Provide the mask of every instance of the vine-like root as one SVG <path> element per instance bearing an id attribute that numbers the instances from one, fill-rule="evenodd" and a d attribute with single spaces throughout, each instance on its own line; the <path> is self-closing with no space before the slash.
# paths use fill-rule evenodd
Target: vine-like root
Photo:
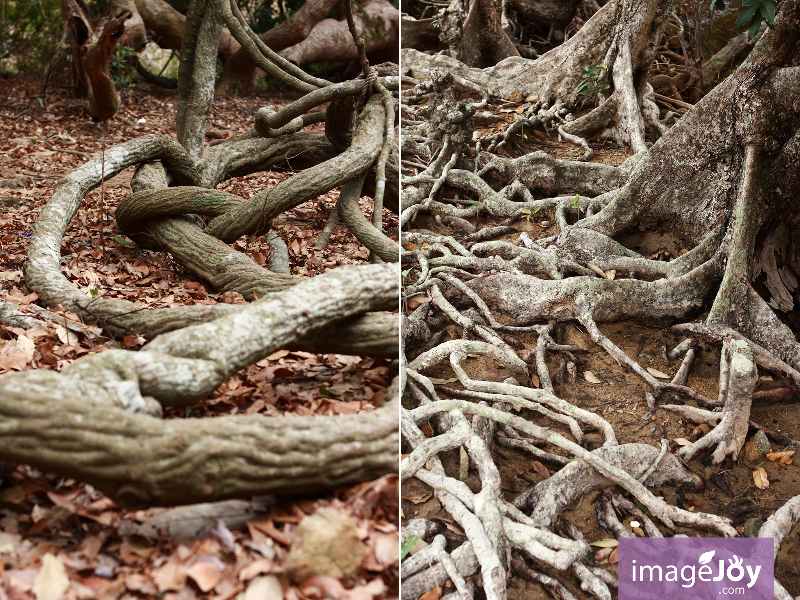
<path id="1" fill-rule="evenodd" d="M 681 462 L 713 448 L 712 462 L 738 457 L 748 426 L 757 363 L 800 384 L 800 344 L 750 284 L 750 259 L 763 222 L 782 210 L 766 199 L 765 151 L 796 165 L 796 107 L 791 133 L 769 130 L 783 141 L 770 150 L 748 141 L 752 133 L 732 124 L 738 114 L 755 114 L 749 100 L 740 102 L 742 85 L 767 102 L 748 82 L 771 58 L 730 78 L 669 131 L 659 122 L 651 88 L 636 63 L 648 53 L 637 42 L 643 21 L 657 28 L 670 9 L 667 2 L 614 0 L 605 4 L 581 32 L 558 50 L 533 62 L 512 58 L 488 70 L 470 69 L 449 58 L 404 51 L 408 75 L 442 81 L 442 70 L 472 82 L 495 103 L 498 96 L 521 106 L 520 118 L 501 132 L 483 137 L 476 125 L 482 114 L 468 112 L 477 91 L 466 92 L 462 111 L 433 109 L 437 104 L 457 107 L 431 84 L 426 95 L 407 95 L 409 146 L 402 204 L 404 291 L 411 304 L 402 338 L 406 384 L 402 428 L 408 454 L 401 466 L 401 479 L 415 478 L 431 487 L 443 508 L 464 530 L 466 541 L 449 553 L 460 576 L 493 598 L 504 591 L 496 578 L 498 566 L 544 586 L 560 598 L 571 598 L 577 588 L 600 598 L 611 598 L 616 579 L 581 556 L 559 554 L 565 541 L 585 542 L 578 529 L 558 517 L 586 490 L 603 487 L 597 520 L 617 537 L 633 535 L 622 522 L 629 516 L 641 524 L 635 534 L 658 538 L 679 524 L 728 536 L 736 534 L 727 518 L 684 512 L 663 502 L 644 487 L 659 483 L 697 487 L 703 482 Z M 647 406 L 655 412 L 665 393 L 676 394 L 722 413 L 684 404 L 662 405 L 669 411 L 715 427 L 710 434 L 673 455 L 666 439 L 659 447 L 618 443 L 608 421 L 560 398 L 562 388 L 576 384 L 576 349 L 562 343 L 560 322 L 574 321 L 620 365 L 647 383 Z M 601 331 L 602 322 L 619 321 L 685 323 L 712 307 L 708 321 L 674 327 L 691 337 L 663 356 L 667 361 L 682 361 L 672 381 L 660 380 Z M 542 152 L 513 156 L 530 128 L 560 131 L 562 139 L 579 144 L 601 130 L 625 142 L 634 155 L 618 167 L 575 161 L 558 161 Z M 518 495 L 512 505 L 496 493 L 499 467 L 490 453 L 494 444 L 523 451 L 558 471 Z M 700 339 L 723 344 L 718 398 L 709 398 L 688 386 Z M 574 73 L 602 64 L 612 67 L 608 91 L 597 91 L 598 106 L 574 119 L 566 81 L 577 87 Z M 648 257 L 639 233 L 655 227 L 669 229 L 682 252 L 666 261 Z M 403 599 L 416 598 L 447 579 L 448 568 L 441 563 L 404 579 Z M 618 26 L 610 26 L 598 61 L 573 68 L 599 48 L 569 54 L 615 10 Z M 603 446 L 591 452 L 585 447 L 590 427 L 602 434 Z M 530 527 L 562 537 L 533 545 Z M 709 133 L 702 144 L 690 145 L 700 126 Z M 649 15 L 642 21 L 625 19 L 638 9 Z M 558 54 L 574 77 L 550 61 Z M 702 205 L 686 206 L 686 195 L 702 198 Z M 449 450 L 458 456 L 451 464 L 438 458 Z M 773 281 L 777 263 L 764 259 Z M 663 136 L 652 148 L 644 135 Z M 796 18 L 784 32 L 796 34 Z"/>

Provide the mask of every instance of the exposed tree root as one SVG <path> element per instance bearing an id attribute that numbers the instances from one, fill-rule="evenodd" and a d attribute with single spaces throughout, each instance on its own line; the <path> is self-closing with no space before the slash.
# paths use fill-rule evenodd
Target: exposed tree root
<path id="1" fill-rule="evenodd" d="M 56 472 L 90 483 L 123 505 L 132 507 L 184 504 L 273 493 L 293 494 L 327 489 L 370 479 L 395 470 L 397 457 L 397 402 L 389 402 L 385 407 L 371 413 L 342 417 L 286 417 L 238 416 L 199 420 L 164 420 L 103 405 L 103 390 L 98 386 L 72 386 L 64 376 L 44 387 L 8 377 L 0 379 L 0 433 L 5 441 L 0 458 L 11 463 L 24 462 L 46 471 Z M 96 401 L 86 400 L 90 391 Z"/>
<path id="2" fill-rule="evenodd" d="M 478 64 L 474 61 L 463 60 L 457 52 L 451 54 L 454 58 L 439 56 L 430 57 L 411 49 L 403 49 L 403 63 L 418 78 L 431 68 L 439 67 L 470 81 L 499 98 L 529 98 L 533 104 L 524 115 L 530 125 L 562 127 L 565 138 L 584 147 L 584 160 L 588 160 L 592 152 L 579 137 L 614 125 L 614 136 L 637 152 L 645 151 L 645 120 L 652 124 L 652 99 L 646 97 L 648 73 L 653 60 L 655 47 L 646 41 L 659 38 L 666 22 L 665 16 L 669 4 L 662 1 L 637 2 L 617 0 L 606 4 L 567 42 L 533 61 L 513 56 L 485 69 L 470 68 L 464 64 Z M 612 85 L 610 98 L 601 95 L 598 108 L 580 119 L 572 120 L 567 115 L 579 104 L 583 70 L 602 66 L 607 75 L 599 80 L 607 88 Z"/>
<path id="3" fill-rule="evenodd" d="M 780 222 L 798 210 L 800 106 L 794 99 L 800 91 L 800 71 L 792 65 L 800 52 L 800 1 L 790 0 L 743 65 L 668 130 L 659 122 L 647 73 L 653 57 L 643 40 L 657 40 L 669 7 L 659 2 L 626 2 L 610 1 L 569 41 L 534 61 L 512 57 L 486 69 L 470 68 L 448 56 L 404 50 L 407 105 L 403 108 L 404 186 L 402 197 L 404 295 L 411 303 L 402 328 L 404 403 L 402 430 L 408 455 L 401 464 L 401 479 L 416 478 L 431 487 L 442 506 L 464 531 L 467 541 L 449 553 L 460 578 L 482 587 L 486 598 L 503 597 L 504 583 L 497 580 L 498 567 L 545 586 L 560 598 L 572 598 L 577 587 L 599 598 L 610 598 L 617 581 L 587 560 L 580 531 L 559 521 L 562 512 L 589 490 L 607 488 L 599 509 L 600 522 L 615 536 L 632 535 L 621 523 L 623 515 L 635 517 L 647 537 L 672 536 L 678 523 L 723 535 L 737 535 L 730 522 L 717 515 L 684 512 L 648 492 L 649 485 L 671 485 L 698 489 L 704 482 L 682 463 L 709 451 L 712 464 L 739 457 L 748 430 L 758 365 L 799 382 L 800 347 L 793 331 L 775 316 L 774 306 L 790 306 L 777 283 L 792 290 L 777 272 L 789 259 L 785 231 L 772 235 Z M 654 413 L 666 392 L 723 412 L 674 403 L 661 406 L 690 420 L 712 424 L 711 432 L 672 455 L 668 439 L 660 446 L 620 444 L 608 421 L 559 397 L 562 388 L 576 382 L 576 349 L 562 344 L 555 333 L 563 321 L 573 321 L 622 366 L 648 383 L 647 402 Z M 683 362 L 671 381 L 639 364 L 600 330 L 603 322 L 622 320 L 678 324 L 672 329 L 692 336 L 662 356 Z M 555 159 L 541 151 L 514 157 L 515 143 L 528 127 L 559 130 L 571 144 L 605 129 L 627 145 L 633 155 L 621 167 Z M 524 451 L 559 470 L 522 493 L 510 505 L 498 490 L 499 469 L 490 451 L 494 444 Z M 722 345 L 719 398 L 709 398 L 686 384 L 694 363 L 698 338 Z M 492 136 L 473 135 L 488 99 L 493 107 L 499 97 L 528 105 L 521 120 Z M 631 248 L 628 239 L 647 229 L 669 231 L 683 250 L 666 261 Z M 416 561 L 403 585 L 403 600 L 410 600 L 447 581 L 448 569 L 440 562 L 423 571 Z M 575 119 L 580 74 L 603 63 L 608 69 L 596 107 Z M 754 260 L 764 239 L 772 240 L 775 255 L 761 254 L 774 300 L 770 306 L 756 291 Z M 515 225 L 523 218 L 540 224 L 541 235 L 520 231 Z M 458 450 L 458 466 L 446 470 L 440 457 L 447 450 Z M 588 428 L 601 434 L 602 448 L 587 450 Z M 471 468 L 481 481 L 477 489 L 465 485 Z M 559 353 L 557 373 L 548 368 L 548 353 Z M 781 529 L 788 531 L 798 519 L 784 516 Z M 431 426 L 431 438 L 419 428 L 425 421 Z M 792 499 L 782 514 L 796 513 Z"/>
<path id="4" fill-rule="evenodd" d="M 363 69 L 361 78 L 338 84 L 316 79 L 265 46 L 246 25 L 235 2 L 211 0 L 192 3 L 183 33 L 176 137 L 150 135 L 112 147 L 61 179 L 36 222 L 24 267 L 25 282 L 46 307 L 60 306 L 111 333 L 134 332 L 153 339 L 142 351 L 106 350 L 74 362 L 60 372 L 29 371 L 0 377 L 0 412 L 4 412 L 0 437 L 8 442 L 0 460 L 21 462 L 88 481 L 125 505 L 178 504 L 275 492 L 290 493 L 326 489 L 396 471 L 397 419 L 394 387 L 384 409 L 344 419 L 211 419 L 200 422 L 160 421 L 164 407 L 186 407 L 209 395 L 235 372 L 285 347 L 397 357 L 398 319 L 389 313 L 397 307 L 398 245 L 361 214 L 357 204 L 362 192 L 375 196 L 375 212 L 397 207 L 397 155 L 394 131 L 396 65 L 370 68 L 350 10 L 346 26 Z M 61 273 L 60 250 L 65 231 L 87 193 L 129 166 L 139 166 L 131 182 L 135 192 L 121 202 L 117 216 L 120 229 L 148 248 L 170 252 L 177 261 L 219 290 L 235 290 L 254 302 L 247 306 L 216 305 L 143 311 L 127 301 L 93 297 L 77 287 Z M 229 246 L 243 235 L 267 235 L 277 215 L 339 186 L 343 187 L 342 218 L 387 264 L 343 267 L 310 279 L 290 275 L 285 245 L 272 239 L 271 271 Z M 205 127 L 213 97 L 216 60 L 223 22 L 258 66 L 305 95 L 278 112 L 263 108 L 254 118 L 254 130 L 211 148 L 204 147 Z M 264 170 L 279 163 L 297 170 L 291 178 L 246 200 L 212 189 L 227 178 Z M 0 318 L 28 328 L 36 323 L 35 316 L 1 307 Z M 325 121 L 325 137 L 301 132 L 304 126 Z M 69 327 L 95 333 L 101 329 L 75 323 Z M 328 101 L 330 113 L 308 111 Z M 213 216 L 207 227 L 196 215 Z"/>

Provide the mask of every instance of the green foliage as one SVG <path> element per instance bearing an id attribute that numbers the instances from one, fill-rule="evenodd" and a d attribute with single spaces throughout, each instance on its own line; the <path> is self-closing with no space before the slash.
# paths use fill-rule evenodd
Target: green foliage
<path id="1" fill-rule="evenodd" d="M 117 45 L 114 50 L 114 53 L 109 64 L 109 73 L 117 89 L 128 88 L 141 79 L 136 72 L 131 62 L 133 57 L 136 53 L 130 48 L 126 46 Z"/>
<path id="2" fill-rule="evenodd" d="M 115 241 L 119 244 L 126 247 L 134 248 L 139 247 L 135 243 L 127 240 L 122 236 L 117 234 L 114 238 Z"/>
<path id="3" fill-rule="evenodd" d="M 15 0 L 13 1 L 3 1 L 0 16 L 0 67 L 18 73 L 41 72 L 56 49 L 64 23 L 62 19 L 59 0 Z"/>
<path id="4" fill-rule="evenodd" d="M 200 411 L 196 409 L 192 409 L 191 407 L 187 406 L 185 410 L 185 417 L 188 418 L 199 418 L 202 416 L 201 415 Z"/>
<path id="5" fill-rule="evenodd" d="M 709 63 L 714 69 L 718 71 L 722 69 L 725 65 L 726 64 L 722 61 L 714 59 L 715 60 L 710 60 Z"/>
<path id="6" fill-rule="evenodd" d="M 419 539 L 419 536 L 413 535 L 409 535 L 406 539 L 401 546 L 401 560 L 407 556 L 411 549 L 416 543 Z"/>
<path id="7" fill-rule="evenodd" d="M 743 9 L 736 20 L 735 25 L 737 29 L 747 26 L 749 28 L 748 33 L 748 39 L 753 39 L 760 29 L 762 21 L 767 23 L 768 27 L 773 28 L 774 21 L 776 14 L 776 7 L 773 0 L 743 0 L 742 5 Z M 726 9 L 724 0 L 711 0 L 710 8 L 712 13 L 715 9 L 723 11 Z"/>
<path id="8" fill-rule="evenodd" d="M 305 0 L 268 0 L 258 3 L 252 0 L 249 1 L 252 17 L 252 27 L 255 32 L 260 33 L 267 31 L 287 19 L 305 4 Z M 242 8 L 244 14 L 248 14 L 245 8 Z"/>
<path id="9" fill-rule="evenodd" d="M 446 39 L 447 44 L 452 44 L 460 39 L 462 35 L 460 31 L 456 30 L 452 30 L 447 34 Z"/>
<path id="10" fill-rule="evenodd" d="M 526 208 L 525 208 L 520 211 L 524 216 L 525 219 L 530 222 L 533 215 L 537 213 L 541 208 L 541 206 L 538 206 L 533 210 Z"/>
<path id="11" fill-rule="evenodd" d="M 609 84 L 604 78 L 607 68 L 605 65 L 592 67 L 586 66 L 581 76 L 581 80 L 578 89 L 578 93 L 582 95 L 590 95 L 601 90 L 609 89 Z"/>

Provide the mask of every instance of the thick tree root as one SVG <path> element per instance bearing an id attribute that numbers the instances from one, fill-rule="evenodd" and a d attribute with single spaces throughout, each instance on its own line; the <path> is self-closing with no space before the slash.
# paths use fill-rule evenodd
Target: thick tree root
<path id="1" fill-rule="evenodd" d="M 397 417 L 396 387 L 389 391 L 387 406 L 370 413 L 340 417 L 264 417 L 257 415 L 194 420 L 164 420 L 103 405 L 101 394 L 93 401 L 64 389 L 63 377 L 55 387 L 32 386 L 11 377 L 0 379 L 0 436 L 4 441 L 0 459 L 11 463 L 24 462 L 45 471 L 55 472 L 90 483 L 124 506 L 175 505 L 270 494 L 291 494 L 316 491 L 351 484 L 396 471 Z"/>
<path id="2" fill-rule="evenodd" d="M 712 455 L 712 464 L 720 464 L 729 454 L 735 461 L 744 444 L 747 433 L 752 395 L 757 382 L 757 371 L 748 345 L 743 341 L 734 340 L 726 341 L 722 351 L 722 360 L 727 363 L 727 368 L 721 371 L 729 377 L 725 385 L 721 382 L 720 387 L 725 393 L 725 402 L 719 425 L 696 442 L 680 449 L 677 454 L 687 462 L 706 449 L 713 445 L 717 446 Z"/>

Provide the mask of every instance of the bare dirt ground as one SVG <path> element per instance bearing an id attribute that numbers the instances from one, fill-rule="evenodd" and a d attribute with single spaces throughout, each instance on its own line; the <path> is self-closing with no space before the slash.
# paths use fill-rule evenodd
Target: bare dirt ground
<path id="1" fill-rule="evenodd" d="M 13 464 L 0 479 L 0 600 L 30 599 L 46 553 L 58 557 L 71 581 L 66 597 L 105 600 L 144 598 L 180 599 L 258 597 L 252 582 L 264 577 L 276 577 L 287 598 L 306 598 L 316 592 L 289 586 L 282 568 L 297 525 L 303 517 L 329 505 L 352 517 L 368 550 L 358 580 L 345 591 L 337 580 L 323 583 L 322 589 L 360 599 L 397 596 L 397 479 L 394 475 L 320 496 L 271 500 L 267 512 L 204 540 L 176 540 L 164 534 L 148 539 L 136 533 L 165 509 L 126 512 L 89 486 Z M 0 79 L 0 299 L 18 303 L 20 312 L 31 314 L 38 298 L 24 284 L 22 268 L 31 228 L 58 180 L 93 155 L 129 139 L 151 133 L 174 135 L 175 93 L 144 85 L 121 91 L 121 109 L 107 131 L 84 116 L 80 102 L 53 88 L 38 102 L 38 83 Z M 97 295 L 127 299 L 144 308 L 198 304 L 246 303 L 238 292 L 217 293 L 163 253 L 144 251 L 119 234 L 113 216 L 117 202 L 130 192 L 130 168 L 87 196 L 64 238 L 62 270 L 76 285 Z M 177 416 L 195 418 L 225 414 L 326 415 L 368 411 L 382 404 L 390 378 L 389 360 L 280 350 L 225 382 L 212 396 Z M 79 319 L 68 310 L 58 309 L 45 327 L 26 330 L 0 325 L 0 373 L 36 368 L 60 370 L 79 357 L 113 347 L 138 348 L 147 341 L 135 334 L 112 340 L 90 326 L 85 334 L 68 333 L 64 325 Z M 337 228 L 326 250 L 314 249 L 314 242 L 336 201 L 336 192 L 306 203 L 276 219 L 273 228 L 288 244 L 292 275 L 312 276 L 344 264 L 367 262 L 368 252 L 342 225 Z M 283 105 L 293 98 L 273 97 L 222 99 L 214 104 L 207 143 L 250 130 L 256 110 L 266 104 Z M 230 180 L 219 188 L 246 198 L 292 175 L 291 160 L 283 169 Z M 232 245 L 263 265 L 269 260 L 269 244 L 260 238 L 240 241 Z M 387 211 L 383 221 L 396 232 L 397 217 Z"/>
<path id="2" fill-rule="evenodd" d="M 600 415 L 612 425 L 619 443 L 647 443 L 659 448 L 662 437 L 670 440 L 672 451 L 680 447 L 681 440 L 696 440 L 703 432 L 692 423 L 666 410 L 649 411 L 644 395 L 651 389 L 636 375 L 626 369 L 591 339 L 579 323 L 559 323 L 554 339 L 557 343 L 575 346 L 577 377 L 571 378 L 555 353 L 547 353 L 547 363 L 557 396 L 577 406 Z M 707 482 L 703 492 L 689 493 L 666 487 L 653 491 L 675 506 L 729 517 L 742 535 L 749 518 L 763 521 L 789 498 L 800 494 L 800 471 L 796 463 L 783 466 L 762 456 L 751 459 L 746 448 L 736 463 L 728 459 L 716 467 L 704 462 L 707 452 L 687 465 Z M 601 331 L 638 363 L 674 377 L 682 361 L 669 362 L 665 354 L 686 337 L 670 332 L 669 325 L 622 322 L 599 324 Z M 783 403 L 771 404 L 758 399 L 758 391 L 790 387 L 790 381 L 761 371 L 750 420 L 770 431 L 772 451 L 792 449 L 800 438 L 800 416 L 796 395 Z M 493 445 L 492 455 L 499 468 L 508 502 L 558 469 L 558 465 L 542 465 L 524 452 Z M 421 517 L 445 523 L 449 551 L 466 539 L 426 485 L 411 477 L 402 487 L 402 515 L 405 520 Z M 686 385 L 713 399 L 717 397 L 721 346 L 701 343 Z M 654 227 L 618 241 L 651 259 L 666 260 L 679 256 L 682 249 L 671 237 Z M 797 552 L 800 541 L 800 527 L 796 527 L 783 544 L 775 565 L 775 576 L 793 596 L 800 594 L 800 560 Z M 596 501 L 601 492 L 591 492 L 582 496 L 576 505 L 563 516 L 581 530 L 588 542 L 617 537 L 598 525 Z M 512 155 L 544 150 L 557 158 L 575 160 L 583 151 L 537 132 L 514 138 L 519 147 Z M 513 223 L 516 232 L 496 239 L 515 241 L 523 231 L 536 240 L 559 233 L 553 214 L 543 211 Z M 471 357 L 463 363 L 469 378 L 500 382 L 514 374 L 491 361 Z M 513 577 L 509 582 L 508 597 L 514 600 L 544 600 L 552 597 L 542 586 Z M 589 143 L 596 154 L 592 161 L 620 165 L 629 154 L 611 144 Z M 536 345 L 536 333 L 502 334 L 521 358 Z M 451 235 L 460 232 L 440 224 L 426 213 L 419 216 L 409 231 L 425 231 Z M 570 438 L 567 427 L 532 411 L 522 411 L 520 415 Z M 446 360 L 426 373 L 440 380 L 452 380 L 447 387 L 463 389 Z M 616 555 L 595 547 L 597 564 L 617 577 Z M 568 575 L 541 569 L 559 580 L 578 598 L 590 598 Z M 459 477 L 459 456 L 456 450 L 441 454 L 448 476 Z M 481 136 L 506 129 L 517 112 L 512 106 L 494 129 L 480 129 Z M 760 490 L 754 483 L 753 470 L 763 466 L 769 479 L 769 487 Z M 404 311 L 408 314 L 427 298 L 420 296 L 405 299 Z M 462 332 L 451 321 L 443 340 L 461 338 Z M 602 441 L 600 434 L 586 434 L 589 450 L 599 447 Z M 481 483 L 472 469 L 466 482 L 476 494 Z M 480 228 L 500 223 L 482 216 L 473 224 Z M 540 447 L 545 451 L 566 456 L 559 448 L 546 444 Z M 675 532 L 696 536 L 698 531 L 678 527 Z M 589 383 L 584 373 L 593 373 L 600 383 Z M 499 322 L 512 325 L 511 321 L 496 313 Z M 757 430 L 751 427 L 746 439 L 750 440 Z M 408 281 L 417 280 L 415 272 L 408 274 Z M 444 195 L 452 199 L 453 195 L 445 188 Z M 442 594 L 454 591 L 446 586 Z M 441 398 L 450 397 L 440 389 Z M 664 535 L 673 535 L 662 527 Z"/>

